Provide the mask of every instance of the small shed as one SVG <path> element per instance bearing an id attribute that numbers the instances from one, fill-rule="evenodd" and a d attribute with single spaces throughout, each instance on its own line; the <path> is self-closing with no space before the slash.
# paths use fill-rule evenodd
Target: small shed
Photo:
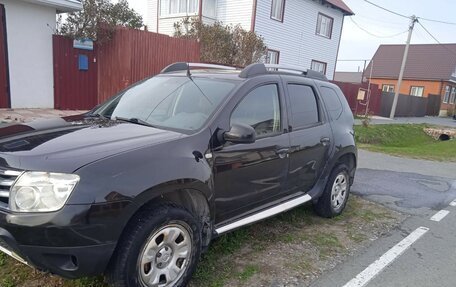
<path id="1" fill-rule="evenodd" d="M 56 25 L 56 14 L 81 10 L 83 4 L 78 0 L 0 0 L 0 108 L 54 108 L 53 77 L 53 55 L 52 38 Z"/>

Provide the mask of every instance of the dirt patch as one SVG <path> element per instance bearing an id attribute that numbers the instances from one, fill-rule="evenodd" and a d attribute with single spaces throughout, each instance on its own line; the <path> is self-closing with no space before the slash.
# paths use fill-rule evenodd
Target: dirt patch
<path id="1" fill-rule="evenodd" d="M 352 195 L 344 213 L 339 217 L 332 219 L 323 219 L 314 214 L 311 206 L 300 207 L 262 222 L 241 229 L 223 236 L 213 242 L 199 264 L 190 286 L 195 287 L 250 286 L 307 286 L 323 272 L 333 268 L 345 258 L 361 248 L 369 246 L 372 241 L 387 233 L 405 219 L 404 215 Z M 55 276 L 36 271 L 17 262 L 4 255 L 0 255 L 0 287 L 107 287 L 102 278 L 87 278 L 76 280 L 65 280 Z"/>
<path id="2" fill-rule="evenodd" d="M 204 255 L 197 272 L 190 286 L 194 287 L 219 286 L 307 286 L 323 272 L 332 268 L 359 249 L 369 246 L 372 241 L 387 233 L 405 219 L 406 216 L 352 195 L 346 210 L 342 216 L 332 219 L 323 219 L 314 214 L 310 206 L 306 206 L 299 208 L 265 221 L 223 236 L 214 242 L 208 253 Z"/>

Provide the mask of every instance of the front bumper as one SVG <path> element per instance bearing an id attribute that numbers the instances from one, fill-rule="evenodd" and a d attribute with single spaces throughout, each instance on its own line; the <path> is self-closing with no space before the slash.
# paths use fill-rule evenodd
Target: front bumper
<path id="1" fill-rule="evenodd" d="M 0 251 L 23 263 L 42 271 L 49 272 L 67 278 L 77 278 L 100 274 L 104 272 L 114 251 L 119 233 L 113 226 L 115 222 L 110 211 L 112 204 L 103 204 L 102 206 L 84 205 L 65 206 L 62 210 L 54 213 L 32 214 L 15 214 L 5 211 L 0 211 Z"/>

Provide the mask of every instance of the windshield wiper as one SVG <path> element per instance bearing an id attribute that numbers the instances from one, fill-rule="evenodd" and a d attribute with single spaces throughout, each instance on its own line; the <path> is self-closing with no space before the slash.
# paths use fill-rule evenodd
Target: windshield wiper
<path id="1" fill-rule="evenodd" d="M 156 127 L 143 120 L 137 118 L 133 118 L 117 117 L 113 117 L 112 119 L 114 120 L 127 122 L 137 124 L 152 127 Z"/>
<path id="2" fill-rule="evenodd" d="M 99 113 L 94 113 L 92 114 L 87 114 L 88 117 L 96 118 L 109 119 L 111 118 L 107 117 L 106 116 Z"/>

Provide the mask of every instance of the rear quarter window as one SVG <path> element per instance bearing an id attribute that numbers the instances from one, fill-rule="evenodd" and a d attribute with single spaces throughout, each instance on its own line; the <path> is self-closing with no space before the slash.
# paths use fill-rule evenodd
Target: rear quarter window
<path id="1" fill-rule="evenodd" d="M 332 120 L 336 120 L 341 116 L 343 109 L 342 104 L 337 93 L 334 89 L 327 87 L 321 87 L 321 95 L 327 110 Z"/>

